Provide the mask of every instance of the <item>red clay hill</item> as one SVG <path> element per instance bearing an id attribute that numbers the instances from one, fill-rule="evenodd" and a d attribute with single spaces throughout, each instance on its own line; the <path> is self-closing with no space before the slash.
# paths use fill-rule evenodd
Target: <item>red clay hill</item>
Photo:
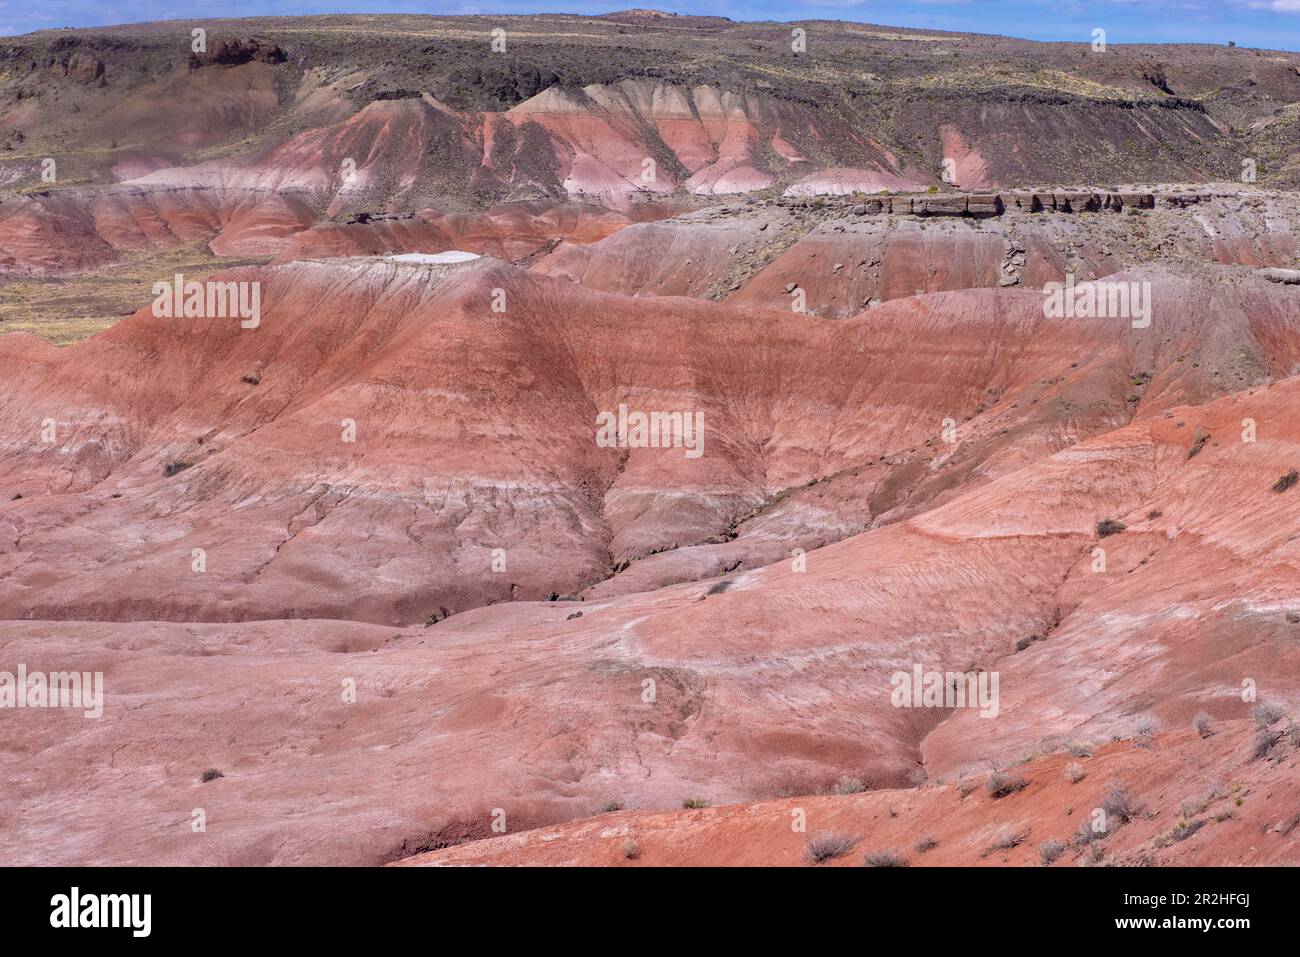
<path id="1" fill-rule="evenodd" d="M 1295 54 L 1222 48 L 1125 46 L 1095 58 L 1085 46 L 810 21 L 805 50 L 791 49 L 793 26 L 631 12 L 598 17 L 335 17 L 150 24 L 0 39 L 0 669 L 104 674 L 103 714 L 25 707 L 0 722 L 0 840 L 22 864 L 796 865 L 1293 864 L 1300 860 L 1300 213 L 1289 130 L 1300 90 Z M 69 315 L 95 295 L 126 303 L 120 322 L 69 346 L 20 311 L 31 301 Z M 178 273 L 246 310 L 162 309 Z M 1257 158 L 1257 179 L 1240 182 L 1241 155 Z"/>

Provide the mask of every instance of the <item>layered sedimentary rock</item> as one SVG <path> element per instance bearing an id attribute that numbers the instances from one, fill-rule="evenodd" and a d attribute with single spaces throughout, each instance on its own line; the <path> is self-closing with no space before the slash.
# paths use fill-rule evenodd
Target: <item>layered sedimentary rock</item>
<path id="1" fill-rule="evenodd" d="M 552 250 L 561 242 L 584 244 L 601 240 L 634 221 L 627 215 L 593 205 L 520 202 L 477 213 L 447 213 L 429 209 L 410 216 L 366 217 L 347 223 L 321 223 L 296 235 L 286 249 L 277 256 L 277 262 L 338 256 L 362 256 L 382 253 L 439 252 L 452 249 L 473 252 L 508 261 L 522 259 Z M 638 219 L 667 218 L 679 209 L 674 203 L 645 203 L 630 210 Z"/>
<path id="2" fill-rule="evenodd" d="M 0 271 L 21 275 L 42 275 L 79 272 L 109 266 L 127 254 L 206 244 L 215 255 L 269 256 L 284 249 L 295 234 L 312 226 L 317 214 L 295 197 L 205 188 L 156 188 L 118 187 L 105 193 L 49 194 L 0 202 Z"/>
<path id="3" fill-rule="evenodd" d="M 995 474 L 1142 413 L 1205 398 L 1288 372 L 1296 359 L 1296 302 L 1288 287 L 1244 277 L 1233 295 L 1183 277 L 1147 279 L 1148 329 L 1126 318 L 1047 318 L 1039 292 L 971 292 L 899 301 L 847 322 L 676 299 L 635 299 L 594 293 L 490 260 L 444 267 L 349 258 L 234 271 L 215 280 L 257 285 L 261 308 L 255 329 L 235 318 L 158 318 L 149 307 L 87 343 L 61 350 L 25 335 L 5 338 L 4 471 L 12 533 L 11 578 L 0 605 L 11 617 L 226 619 L 342 616 L 407 625 L 493 601 L 572 593 L 597 585 L 628 561 L 700 544 L 667 579 L 696 578 L 716 567 L 774 560 L 773 550 L 823 543 L 928 500 L 965 476 Z M 597 416 L 620 409 L 703 417 L 699 448 L 598 447 Z M 744 522 L 758 539 L 750 556 L 727 545 Z M 508 573 L 491 569 L 498 547 L 512 554 Z M 829 480 L 814 500 L 796 490 L 812 480 Z M 733 343 L 741 337 L 770 346 L 737 355 Z M 208 556 L 204 575 L 190 570 L 194 548 Z"/>
<path id="4" fill-rule="evenodd" d="M 369 863 L 490 835 L 494 815 L 514 831 L 590 814 L 606 802 L 665 812 L 692 798 L 718 804 L 823 790 L 843 776 L 886 791 L 854 798 L 800 798 L 815 830 L 850 828 L 876 847 L 938 830 L 946 863 L 1021 862 L 1025 850 L 990 858 L 1002 827 L 1028 828 L 1035 841 L 1070 834 L 1106 779 L 1130 788 L 1152 814 L 1122 828 L 1104 851 L 1130 859 L 1163 855 L 1176 804 L 1225 777 L 1235 815 L 1205 826 L 1171 861 L 1288 861 L 1296 838 L 1285 826 L 1241 848 L 1242 827 L 1284 822 L 1297 754 L 1281 718 L 1262 757 L 1256 757 L 1243 678 L 1284 711 L 1297 700 L 1291 489 L 1274 489 L 1300 453 L 1294 426 L 1294 379 L 1133 422 L 1032 462 L 912 518 L 738 576 L 723 589 L 696 582 L 602 601 L 509 603 L 454 616 L 427 630 L 320 621 L 223 625 L 13 621 L 0 626 L 5 654 L 34 668 L 103 670 L 108 693 L 100 722 L 61 712 L 26 712 L 7 828 L 45 862 Z M 974 709 L 895 707 L 893 674 L 919 667 L 940 672 L 999 671 L 996 720 Z M 691 852 L 663 835 L 666 819 L 631 816 L 600 824 L 621 839 L 643 837 L 650 862 L 789 863 L 799 841 L 773 836 L 742 851 Z M 612 848 L 588 830 L 537 833 L 447 855 L 448 860 L 597 861 Z M 792 803 L 699 813 L 670 822 L 683 841 L 785 816 Z M 950 784 L 965 775 L 973 790 L 1026 749 L 1059 752 L 1029 764 L 1011 797 L 956 792 Z M 1060 778 L 1064 741 L 1091 746 L 1084 785 Z M 1207 741 L 1178 731 L 1195 708 L 1207 712 L 1219 734 Z M 196 803 L 209 815 L 202 839 L 188 828 Z M 1095 525 L 1104 517 L 1127 527 L 1099 540 Z M 1244 418 L 1256 422 L 1255 442 L 1240 440 Z M 225 776 L 200 785 L 205 767 Z M 51 819 L 66 840 L 49 841 Z"/>
<path id="5" fill-rule="evenodd" d="M 808 205 L 799 202 L 736 204 L 633 227 L 592 245 L 562 244 L 534 266 L 538 271 L 596 288 L 632 294 L 681 295 L 785 309 L 798 305 L 813 314 L 841 319 L 888 300 L 924 293 L 979 287 L 1038 288 L 1072 274 L 1079 280 L 1096 279 L 1139 264 L 1168 261 L 1283 267 L 1293 263 L 1300 248 L 1300 206 L 1291 194 L 1227 190 L 1203 193 L 1197 205 L 1185 204 L 1186 193 L 1014 193 L 957 195 L 949 201 L 931 196 L 886 196 Z M 919 203 L 952 203 L 951 215 L 937 212 L 918 215 Z M 970 215 L 970 203 L 1002 211 L 994 215 Z"/>
<path id="6" fill-rule="evenodd" d="M 974 866 L 1212 866 L 1290 865 L 1300 853 L 1300 825 L 1287 799 L 1294 786 L 1295 761 L 1284 752 L 1271 762 L 1253 759 L 1254 731 L 1249 720 L 1219 724 L 1207 739 L 1189 729 L 1159 734 L 1150 739 L 1101 744 L 1078 758 L 1054 741 L 1043 746 L 1051 754 L 1033 758 L 1005 776 L 1017 786 L 1008 796 L 990 794 L 991 771 L 905 790 L 886 790 L 848 796 L 810 795 L 767 802 L 682 811 L 622 811 L 465 843 L 403 859 L 409 866 Z M 1135 811 L 1132 819 L 1113 818 L 1104 834 L 1093 834 L 1087 813 L 1115 802 L 1115 792 Z"/>
<path id="7" fill-rule="evenodd" d="M 1287 864 L 1300 856 L 1300 621 L 1295 522 L 1300 500 L 1300 293 L 1295 195 L 1254 185 L 1293 181 L 1297 58 L 1238 49 L 1127 47 L 1098 58 L 1067 45 L 812 22 L 802 51 L 787 26 L 631 12 L 600 17 L 386 17 L 210 22 L 209 47 L 191 54 L 189 26 L 167 23 L 0 39 L 0 287 L 6 323 L 115 319 L 158 275 L 165 292 L 104 332 L 62 349 L 31 333 L 0 336 L 0 704 L 12 673 L 103 674 L 96 714 L 35 702 L 0 719 L 0 840 L 13 864 L 796 864 L 839 842 L 828 863 Z M 204 275 L 198 303 L 168 286 L 182 265 Z M 504 21 L 510 53 L 489 46 Z M 241 267 L 210 276 L 214 255 Z"/>

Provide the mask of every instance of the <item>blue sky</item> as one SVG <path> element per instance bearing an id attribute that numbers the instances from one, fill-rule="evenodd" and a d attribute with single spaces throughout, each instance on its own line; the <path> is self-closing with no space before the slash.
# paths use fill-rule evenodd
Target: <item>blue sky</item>
<path id="1" fill-rule="evenodd" d="M 742 20 L 840 19 L 924 28 L 996 33 L 1042 40 L 1086 40 L 1094 27 L 1105 27 L 1110 42 L 1197 42 L 1221 44 L 1233 39 L 1240 45 L 1300 50 L 1300 0 L 709 0 L 682 2 L 637 0 L 597 2 L 590 0 L 423 0 L 135 0 L 119 2 L 112 0 L 0 0 L 0 36 L 62 26 L 91 26 L 150 20 L 352 12 L 471 13 L 493 14 L 547 12 L 598 13 L 634 6 L 649 6 L 682 13 L 715 14 Z"/>

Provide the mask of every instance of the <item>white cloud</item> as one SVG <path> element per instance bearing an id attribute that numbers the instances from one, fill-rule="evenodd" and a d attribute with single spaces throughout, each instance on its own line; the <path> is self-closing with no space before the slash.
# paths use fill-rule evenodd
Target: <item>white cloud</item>
<path id="1" fill-rule="evenodd" d="M 1300 0 L 1254 0 L 1246 5 L 1255 10 L 1265 10 L 1284 13 L 1300 13 Z"/>

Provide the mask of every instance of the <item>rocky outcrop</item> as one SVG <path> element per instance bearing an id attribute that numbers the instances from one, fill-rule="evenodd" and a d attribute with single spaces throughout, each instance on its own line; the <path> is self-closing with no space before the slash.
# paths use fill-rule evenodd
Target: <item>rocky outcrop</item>
<path id="1" fill-rule="evenodd" d="M 66 74 L 73 82 L 84 85 L 102 82 L 105 70 L 103 62 L 91 52 L 84 50 L 77 50 L 70 55 L 65 65 Z"/>
<path id="2" fill-rule="evenodd" d="M 955 193 L 947 216 L 937 211 L 916 215 L 916 196 L 880 196 L 815 200 L 787 198 L 708 209 L 649 224 L 640 224 L 591 245 L 563 243 L 534 266 L 539 271 L 605 290 L 642 295 L 686 295 L 778 309 L 791 309 L 791 288 L 799 288 L 802 307 L 814 315 L 839 318 L 851 317 L 875 302 L 939 291 L 1023 285 L 1039 289 L 1072 273 L 1079 280 L 1100 278 L 1128 267 L 1175 258 L 1189 262 L 1291 267 L 1300 251 L 1300 199 L 1290 194 L 1266 191 L 1206 191 L 1197 205 L 1156 204 L 1154 197 L 1187 193 L 1097 192 L 1071 191 L 1070 195 L 1045 192 L 992 194 L 1003 204 L 1000 215 L 971 215 L 968 194 Z"/>
<path id="3" fill-rule="evenodd" d="M 1270 281 L 1290 285 L 1300 285 L 1300 269 L 1267 268 L 1259 270 L 1259 274 Z"/>
<path id="4" fill-rule="evenodd" d="M 217 37 L 211 44 L 208 49 L 202 52 L 191 52 L 189 59 L 189 68 L 194 69 L 214 65 L 235 66 L 255 61 L 270 64 L 283 63 L 287 58 L 287 53 L 278 45 L 265 43 L 255 38 L 248 39 L 225 37 Z"/>
<path id="5" fill-rule="evenodd" d="M 1153 209 L 1156 203 L 1156 194 L 1125 192 L 1031 192 L 1010 191 L 998 193 L 907 193 L 873 196 L 857 201 L 852 208 L 853 215 L 973 216 L 978 217 L 1000 216 L 1008 209 L 1036 213 L 1048 211 L 1071 213 Z M 1188 206 L 1200 200 L 1200 194 L 1172 194 L 1162 198 L 1170 206 Z"/>

